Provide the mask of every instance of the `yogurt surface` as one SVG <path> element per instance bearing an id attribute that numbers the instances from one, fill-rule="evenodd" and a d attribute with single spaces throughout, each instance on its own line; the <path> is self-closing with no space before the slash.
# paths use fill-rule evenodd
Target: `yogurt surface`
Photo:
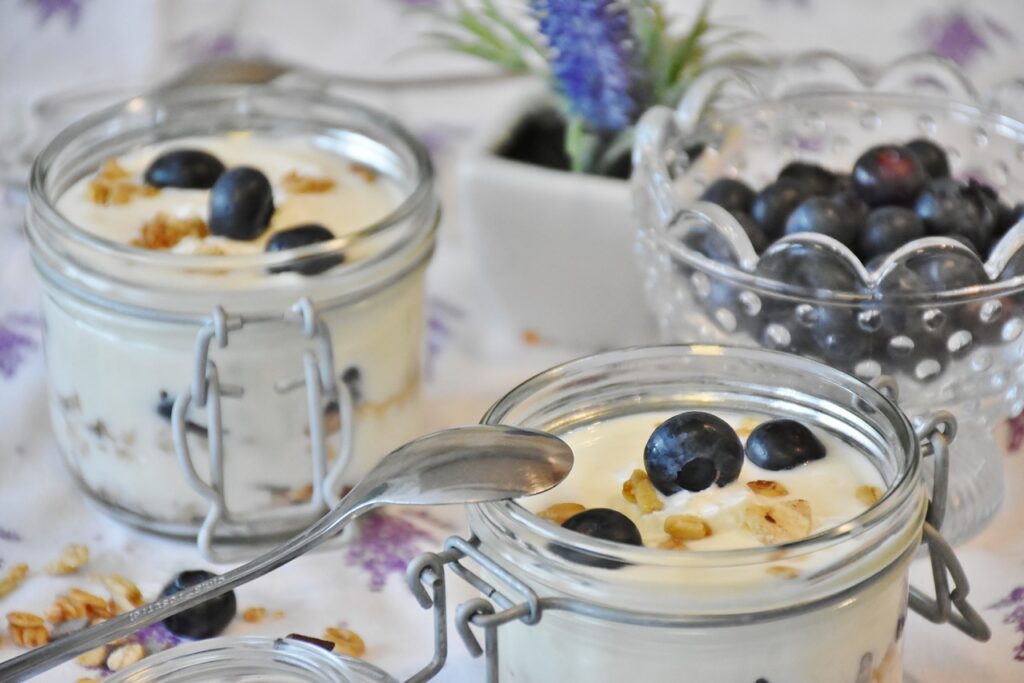
<path id="1" fill-rule="evenodd" d="M 812 429 L 826 447 L 827 457 L 791 469 L 774 471 L 762 468 L 745 458 L 738 479 L 722 487 L 715 485 L 698 492 L 683 491 L 667 496 L 657 492 L 664 509 L 646 512 L 623 495 L 623 483 L 629 480 L 636 470 L 644 470 L 644 448 L 653 431 L 674 412 L 639 414 L 609 419 L 579 427 L 560 435 L 576 455 L 574 467 L 566 480 L 550 491 L 521 501 L 531 512 L 540 513 L 557 504 L 576 503 L 588 508 L 611 508 L 624 514 L 635 522 L 647 546 L 660 546 L 671 539 L 664 528 L 666 519 L 676 515 L 691 515 L 702 519 L 711 529 L 705 538 L 687 540 L 685 548 L 693 550 L 722 550 L 763 546 L 763 541 L 745 522 L 746 509 L 752 505 L 777 505 L 796 500 L 807 501 L 811 514 L 810 534 L 837 526 L 857 516 L 869 506 L 870 494 L 879 495 L 886 487 L 881 475 L 868 458 L 834 436 Z M 744 443 L 752 430 L 765 419 L 714 411 L 716 415 L 730 424 Z M 782 485 L 768 487 L 769 482 Z"/>

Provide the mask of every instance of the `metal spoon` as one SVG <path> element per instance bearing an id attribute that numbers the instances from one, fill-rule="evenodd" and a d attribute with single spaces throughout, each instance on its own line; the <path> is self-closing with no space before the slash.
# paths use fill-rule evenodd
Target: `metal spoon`
<path id="1" fill-rule="evenodd" d="M 563 441 L 549 434 L 503 426 L 474 426 L 438 432 L 419 438 L 390 453 L 325 516 L 286 543 L 229 572 L 69 636 L 0 664 L 0 681 L 20 681 L 36 675 L 93 648 L 120 638 L 257 578 L 289 562 L 339 532 L 347 522 L 381 505 L 430 505 L 483 502 L 532 495 L 550 489 L 563 480 L 573 465 L 572 451 Z"/>

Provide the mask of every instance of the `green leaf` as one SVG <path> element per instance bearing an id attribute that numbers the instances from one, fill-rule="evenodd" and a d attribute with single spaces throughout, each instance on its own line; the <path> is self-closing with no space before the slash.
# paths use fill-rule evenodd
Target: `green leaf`
<path id="1" fill-rule="evenodd" d="M 670 53 L 669 62 L 667 69 L 667 83 L 673 83 L 678 79 L 683 69 L 688 65 L 700 59 L 703 55 L 704 50 L 701 44 L 701 40 L 711 27 L 708 18 L 710 10 L 710 0 L 705 0 L 688 34 L 676 41 L 674 46 Z"/>
<path id="2" fill-rule="evenodd" d="M 546 61 L 549 56 L 546 51 L 512 19 L 504 15 L 492 0 L 483 0 L 484 15 L 503 29 L 521 46 L 535 53 Z"/>

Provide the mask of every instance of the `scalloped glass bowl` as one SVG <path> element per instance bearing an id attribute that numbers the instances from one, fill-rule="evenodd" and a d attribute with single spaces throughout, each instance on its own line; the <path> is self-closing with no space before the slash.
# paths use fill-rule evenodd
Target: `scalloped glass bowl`
<path id="1" fill-rule="evenodd" d="M 739 177 L 755 188 L 767 184 L 789 160 L 802 159 L 844 171 L 871 145 L 927 137 L 947 148 L 954 176 L 980 177 L 1013 203 L 1024 198 L 1024 123 L 1002 116 L 981 101 L 962 75 L 931 57 L 914 57 L 876 73 L 854 67 L 832 54 L 803 55 L 760 82 L 740 79 L 735 73 L 709 77 L 693 88 L 676 112 L 663 108 L 648 111 L 639 125 L 634 155 L 633 190 L 639 225 L 638 253 L 644 272 L 646 290 L 665 340 L 755 345 L 815 358 L 869 381 L 886 374 L 897 380 L 901 404 L 911 416 L 939 408 L 951 409 L 960 423 L 951 461 L 951 505 L 943 531 L 954 543 L 975 535 L 997 512 L 1004 496 L 1001 451 L 992 432 L 1000 420 L 1024 410 L 1024 278 L 1005 278 L 1004 269 L 1024 246 L 1024 222 L 1006 233 L 984 264 L 974 252 L 952 239 L 931 237 L 904 246 L 870 271 L 847 249 L 830 238 L 811 234 L 786 237 L 758 256 L 729 212 L 696 199 L 710 182 L 721 176 Z M 971 272 L 982 284 L 941 292 L 918 291 L 913 285 L 921 275 Z M 813 271 L 809 280 L 850 283 L 828 289 L 792 285 L 793 273 Z M 711 92 L 719 95 L 713 111 L 704 107 Z M 704 150 L 692 160 L 686 153 L 699 143 Z"/>

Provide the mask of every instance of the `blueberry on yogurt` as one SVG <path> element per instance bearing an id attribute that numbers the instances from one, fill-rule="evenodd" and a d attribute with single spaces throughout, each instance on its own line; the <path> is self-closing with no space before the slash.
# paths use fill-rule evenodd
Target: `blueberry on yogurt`
<path id="1" fill-rule="evenodd" d="M 199 149 L 178 149 L 161 154 L 151 162 L 144 174 L 144 181 L 151 186 L 161 188 L 169 187 L 191 189 L 210 189 L 225 170 L 223 163 L 213 155 Z"/>
<path id="2" fill-rule="evenodd" d="M 580 512 L 563 522 L 562 527 L 572 531 L 596 538 L 626 544 L 639 546 L 643 545 L 641 534 L 635 523 L 627 516 L 615 510 L 606 508 L 594 508 Z"/>
<path id="3" fill-rule="evenodd" d="M 201 639 L 213 637 L 223 632 L 235 616 L 237 609 L 236 597 L 234 591 L 229 591 L 167 618 L 163 622 L 167 629 L 177 636 L 192 639 Z M 178 574 L 163 588 L 160 597 L 167 597 L 215 577 L 213 573 L 202 570 L 187 570 Z"/>
<path id="4" fill-rule="evenodd" d="M 255 240 L 267 229 L 275 209 L 271 184 L 264 174 L 254 168 L 241 166 L 224 171 L 211 188 L 209 202 L 209 229 L 212 234 L 236 240 Z"/>
<path id="5" fill-rule="evenodd" d="M 714 484 L 723 487 L 737 479 L 743 464 L 743 445 L 733 428 L 721 418 L 705 412 L 693 411 L 682 413 L 665 420 L 651 435 L 645 447 L 644 463 L 647 474 L 656 489 L 667 496 L 683 490 L 700 491 Z"/>
<path id="6" fill-rule="evenodd" d="M 276 252 L 294 249 L 332 240 L 335 236 L 330 230 L 318 224 L 311 223 L 292 227 L 281 231 L 274 234 L 267 243 L 265 250 L 269 252 Z M 274 273 L 293 271 L 305 275 L 314 275 L 319 274 L 343 262 L 345 257 L 341 254 L 327 254 L 307 258 L 288 265 L 272 267 L 270 271 Z"/>
<path id="7" fill-rule="evenodd" d="M 826 447 L 807 427 L 796 421 L 788 419 L 779 419 L 762 423 L 752 431 L 748 438 L 746 446 L 746 455 L 754 464 L 765 469 L 774 471 L 791 469 L 808 462 L 826 457 Z"/>

